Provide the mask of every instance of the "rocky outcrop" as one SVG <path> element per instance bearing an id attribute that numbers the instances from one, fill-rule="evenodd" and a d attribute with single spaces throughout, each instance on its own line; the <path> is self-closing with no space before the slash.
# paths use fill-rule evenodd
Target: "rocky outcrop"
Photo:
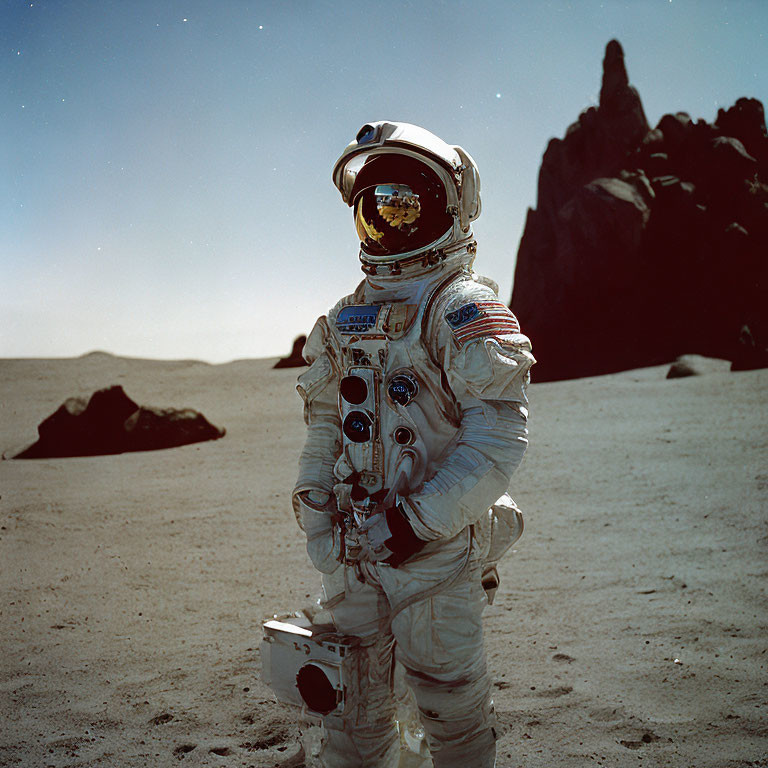
<path id="1" fill-rule="evenodd" d="M 225 431 L 210 424 L 201 413 L 190 409 L 161 409 L 138 405 L 126 395 L 122 387 L 117 385 L 95 392 L 87 401 L 83 398 L 69 398 L 38 426 L 39 440 L 12 457 L 18 459 L 49 458 L 102 455 L 167 448 L 224 437 Z"/>
<path id="2" fill-rule="evenodd" d="M 730 361 L 703 357 L 698 355 L 683 355 L 676 360 L 669 368 L 666 375 L 666 379 L 686 378 L 691 376 L 695 376 L 715 374 L 727 374 L 731 367 Z"/>
<path id="3" fill-rule="evenodd" d="M 614 40 L 606 48 L 599 106 L 586 109 L 561 139 L 551 139 L 541 163 L 536 210 L 529 210 L 520 245 L 511 304 L 533 342 L 537 359 L 534 380 L 543 381 L 592 375 L 669 362 L 686 352 L 732 360 L 735 368 L 768 366 L 768 314 L 764 297 L 768 265 L 768 138 L 762 104 L 754 99 L 740 98 L 730 110 L 720 110 L 714 125 L 682 113 L 664 116 L 654 129 L 648 125 L 638 92 L 629 84 L 620 43 Z"/>
<path id="4" fill-rule="evenodd" d="M 302 352 L 307 339 L 306 335 L 301 335 L 295 339 L 292 350 L 289 356 L 279 359 L 272 368 L 278 369 L 283 368 L 300 367 L 308 365 L 303 357 Z"/>

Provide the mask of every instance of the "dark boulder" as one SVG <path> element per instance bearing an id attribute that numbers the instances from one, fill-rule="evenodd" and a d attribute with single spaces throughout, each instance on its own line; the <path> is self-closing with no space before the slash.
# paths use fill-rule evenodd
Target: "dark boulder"
<path id="1" fill-rule="evenodd" d="M 666 375 L 666 379 L 673 379 L 704 375 L 727 373 L 730 369 L 730 361 L 705 357 L 697 355 L 683 355 L 676 360 L 669 368 Z"/>
<path id="2" fill-rule="evenodd" d="M 38 426 L 39 440 L 12 457 L 17 459 L 50 458 L 102 455 L 167 448 L 221 438 L 226 432 L 210 424 L 202 414 L 190 409 L 157 409 L 138 405 L 128 397 L 121 386 L 116 385 L 94 393 L 87 402 L 82 398 L 70 398 Z"/>
<path id="3" fill-rule="evenodd" d="M 671 379 L 684 378 L 701 374 L 695 367 L 684 361 L 678 360 L 670 366 L 666 376 L 667 379 Z"/>
<path id="4" fill-rule="evenodd" d="M 155 408 L 142 406 L 125 421 L 124 426 L 129 450 L 138 451 L 174 447 L 202 441 L 217 439 L 223 436 L 224 432 L 210 424 L 202 414 L 192 409 Z"/>
<path id="5" fill-rule="evenodd" d="M 768 130 L 766 126 L 763 104 L 758 100 L 751 98 L 739 98 L 734 106 L 727 110 L 719 109 L 715 125 L 718 131 L 725 136 L 733 137 L 739 140 L 749 154 L 755 158 L 764 170 L 768 162 Z"/>
<path id="6" fill-rule="evenodd" d="M 307 339 L 306 335 L 301 335 L 294 341 L 292 350 L 289 356 L 282 358 L 272 367 L 276 369 L 283 368 L 300 367 L 308 365 L 303 357 L 302 352 Z"/>
<path id="7" fill-rule="evenodd" d="M 768 310 L 764 297 L 768 267 L 768 139 L 762 105 L 754 99 L 739 99 L 730 110 L 721 110 L 714 125 L 681 112 L 663 117 L 655 128 L 649 128 L 638 93 L 629 83 L 620 44 L 611 40 L 606 49 L 599 106 L 587 108 L 561 139 L 551 139 L 541 162 L 536 210 L 529 210 L 518 253 L 512 305 L 526 333 L 531 336 L 538 361 L 533 379 L 543 381 L 607 373 L 630 368 L 662 364 L 687 353 L 732 360 L 736 369 L 768 363 Z M 742 326 L 749 326 L 751 343 L 739 342 Z"/>

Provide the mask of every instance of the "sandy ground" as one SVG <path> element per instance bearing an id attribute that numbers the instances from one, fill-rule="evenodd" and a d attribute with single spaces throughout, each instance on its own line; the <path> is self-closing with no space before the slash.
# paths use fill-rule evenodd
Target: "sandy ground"
<path id="1" fill-rule="evenodd" d="M 302 607 L 318 584 L 290 510 L 289 497 L 303 435 L 299 400 L 292 389 L 296 371 L 272 371 L 270 360 L 245 361 L 217 366 L 194 362 L 150 362 L 93 354 L 76 360 L 0 360 L 0 450 L 34 441 L 37 424 L 66 398 L 118 382 L 140 404 L 196 408 L 228 432 L 224 440 L 162 451 L 114 457 L 0 462 L 0 766 L 273 766 L 295 749 L 292 713 L 277 707 L 259 677 L 260 623 L 266 617 Z M 531 446 L 512 490 L 526 514 L 527 533 L 501 568 L 503 586 L 487 614 L 487 646 L 500 725 L 499 767 L 651 766 L 685 768 L 768 766 L 768 600 L 768 460 L 768 371 L 712 374 L 668 382 L 664 367 L 532 387 Z"/>

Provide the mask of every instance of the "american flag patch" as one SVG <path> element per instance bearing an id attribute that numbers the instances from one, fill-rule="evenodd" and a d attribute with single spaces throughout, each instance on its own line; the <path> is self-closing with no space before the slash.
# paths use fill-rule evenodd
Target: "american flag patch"
<path id="1" fill-rule="evenodd" d="M 487 336 L 495 337 L 520 333 L 520 329 L 517 319 L 507 306 L 499 301 L 481 301 L 467 304 L 452 312 L 446 313 L 445 317 L 452 330 L 455 339 L 461 345 L 475 338 Z"/>

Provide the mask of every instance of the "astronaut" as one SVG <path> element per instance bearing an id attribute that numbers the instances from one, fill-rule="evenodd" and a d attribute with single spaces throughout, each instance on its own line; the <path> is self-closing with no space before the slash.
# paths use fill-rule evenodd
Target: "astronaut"
<path id="1" fill-rule="evenodd" d="M 489 587 L 490 511 L 498 508 L 527 446 L 527 384 L 534 357 L 513 313 L 498 298 L 496 284 L 472 272 L 476 246 L 470 223 L 480 215 L 480 181 L 474 161 L 461 147 L 450 145 L 422 128 L 406 123 L 384 121 L 366 124 L 344 151 L 332 171 L 334 183 L 353 212 L 365 279 L 316 323 L 302 352 L 311 366 L 297 380 L 308 430 L 292 500 L 297 519 L 306 534 L 308 555 L 322 575 L 322 602 L 337 630 L 361 639 L 358 698 L 342 725 L 325 726 L 317 764 L 331 768 L 396 767 L 401 756 L 393 683 L 394 663 L 402 665 L 435 767 L 495 765 L 495 732 L 480 620 Z"/>

